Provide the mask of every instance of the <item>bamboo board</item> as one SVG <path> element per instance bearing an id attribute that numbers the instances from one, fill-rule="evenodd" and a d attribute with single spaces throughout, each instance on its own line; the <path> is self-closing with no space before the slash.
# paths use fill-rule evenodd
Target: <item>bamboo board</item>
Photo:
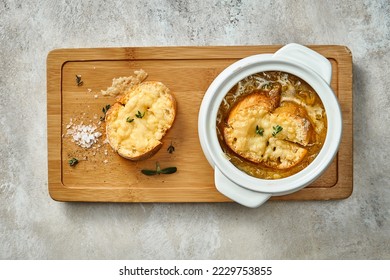
<path id="1" fill-rule="evenodd" d="M 81 49 L 59 49 L 51 51 L 47 58 L 47 102 L 48 136 L 48 185 L 50 197 L 58 201 L 122 202 L 226 202 L 231 201 L 218 192 L 214 185 L 213 170 L 204 156 L 198 138 L 197 125 L 199 108 L 205 92 L 212 81 L 225 67 L 242 58 L 254 54 L 273 53 L 282 46 L 223 46 L 219 47 L 137 47 Z M 104 123 L 99 124 L 103 106 L 114 103 L 114 97 L 103 97 L 99 92 L 110 86 L 113 78 L 132 75 L 134 70 L 143 69 L 148 73 L 148 81 L 161 81 L 169 87 L 176 97 L 178 104 L 178 111 L 174 125 L 165 137 L 163 147 L 152 158 L 138 162 L 132 162 L 119 157 L 105 142 Z M 345 46 L 309 46 L 329 59 L 332 64 L 333 72 L 331 85 L 340 102 L 343 116 L 343 135 L 339 151 L 336 158 L 325 173 L 311 185 L 293 194 L 271 198 L 274 200 L 326 200 L 347 198 L 353 191 L 352 71 L 352 57 L 350 51 Z M 66 133 L 70 119 L 74 123 L 94 123 L 103 134 L 93 148 L 84 149 L 76 145 Z M 162 168 L 175 165 L 178 169 L 177 173 L 169 175 L 146 176 L 141 173 L 140 169 L 153 169 L 157 161 Z M 74 167 L 69 166 L 68 161 L 73 156 L 81 161 Z M 76 85 L 75 75 L 80 75 L 84 85 Z M 172 143 L 175 148 L 174 153 L 168 153 L 167 149 Z"/>

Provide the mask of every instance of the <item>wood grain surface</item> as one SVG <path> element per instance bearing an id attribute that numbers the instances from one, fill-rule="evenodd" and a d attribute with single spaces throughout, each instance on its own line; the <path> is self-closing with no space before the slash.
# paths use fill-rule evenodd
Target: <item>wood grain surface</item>
<path id="1" fill-rule="evenodd" d="M 212 81 L 224 68 L 236 61 L 249 55 L 274 52 L 282 46 L 214 46 L 210 47 L 149 47 L 74 49 L 57 49 L 50 52 L 47 59 L 48 169 L 48 184 L 50 196 L 56 201 L 123 202 L 226 202 L 231 201 L 218 192 L 214 185 L 213 170 L 204 156 L 199 143 L 197 125 L 199 108 L 205 92 Z M 147 81 L 161 81 L 171 89 L 178 102 L 178 111 L 174 125 L 163 140 L 164 144 L 158 153 L 149 159 L 137 162 L 132 162 L 120 157 L 105 142 L 105 128 L 100 119 L 103 115 L 102 108 L 108 104 L 113 104 L 115 98 L 102 96 L 100 92 L 110 86 L 113 78 L 132 75 L 134 70 L 143 69 L 148 73 Z M 352 74 L 352 55 L 345 46 L 308 46 L 327 57 L 332 64 L 333 69 L 331 86 L 338 97 L 343 115 L 343 135 L 339 151 L 336 158 L 326 172 L 310 186 L 290 195 L 272 197 L 272 200 L 326 200 L 347 198 L 353 191 L 353 171 Z M 82 148 L 71 141 L 71 137 L 66 135 L 67 127 L 71 122 L 75 124 L 95 124 L 102 135 L 94 146 L 89 149 Z M 162 168 L 176 165 L 178 172 L 170 175 L 146 176 L 141 173 L 140 169 L 154 169 L 157 161 Z M 73 157 L 79 158 L 79 163 L 73 167 L 69 166 L 68 160 Z M 84 85 L 77 86 L 75 75 L 80 75 Z M 172 153 L 168 153 L 167 149 L 172 142 L 176 150 Z"/>

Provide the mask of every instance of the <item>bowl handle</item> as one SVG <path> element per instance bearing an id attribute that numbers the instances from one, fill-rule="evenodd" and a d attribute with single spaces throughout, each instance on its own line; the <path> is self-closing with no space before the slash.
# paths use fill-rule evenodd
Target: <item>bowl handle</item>
<path id="1" fill-rule="evenodd" d="M 309 68 L 318 74 L 326 81 L 329 86 L 331 81 L 332 75 L 332 68 L 331 64 L 328 59 L 316 52 L 304 46 L 295 43 L 291 43 L 286 45 L 274 53 L 274 57 L 289 60 L 302 65 Z"/>
<path id="2" fill-rule="evenodd" d="M 262 193 L 249 190 L 236 184 L 231 181 L 215 166 L 215 183 L 217 190 L 227 197 L 237 202 L 238 203 L 247 207 L 254 208 L 258 207 L 267 201 L 271 196 L 270 194 Z"/>

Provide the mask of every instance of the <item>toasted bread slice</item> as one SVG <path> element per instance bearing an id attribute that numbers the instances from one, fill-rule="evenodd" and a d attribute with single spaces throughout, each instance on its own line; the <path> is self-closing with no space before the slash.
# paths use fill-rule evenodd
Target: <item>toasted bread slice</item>
<path id="1" fill-rule="evenodd" d="M 275 108 L 272 98 L 263 94 L 254 93 L 247 96 L 238 103 L 230 112 L 223 132 L 225 142 L 235 153 L 248 160 L 257 163 L 263 163 L 268 166 L 279 169 L 284 169 L 289 168 L 299 163 L 307 153 L 307 149 L 301 146 L 307 146 L 310 140 L 312 128 L 310 123 L 304 116 L 304 111 L 296 105 L 286 104 L 280 107 Z M 276 130 L 277 126 L 281 129 Z"/>
<path id="2" fill-rule="evenodd" d="M 274 110 L 279 106 L 281 95 L 281 88 L 280 84 L 274 84 L 271 90 L 257 90 L 247 95 L 236 104 L 232 109 L 230 113 L 234 115 L 237 112 L 243 109 L 250 107 L 254 105 L 260 105 L 266 110 L 270 112 Z"/>
<path id="3" fill-rule="evenodd" d="M 106 114 L 106 127 L 107 139 L 113 149 L 121 156 L 133 161 L 145 159 L 153 155 L 161 148 L 162 144 L 161 140 L 173 124 L 176 114 L 176 101 L 174 97 L 166 86 L 160 82 L 144 82 L 130 88 L 123 96 L 119 97 L 116 103 L 110 108 Z"/>
<path id="4" fill-rule="evenodd" d="M 271 122 L 275 123 L 284 128 L 280 133 L 276 134 L 277 138 L 300 144 L 300 145 L 307 146 L 309 143 L 313 135 L 313 127 L 310 122 L 306 112 L 302 107 L 294 103 L 284 102 L 271 114 Z"/>

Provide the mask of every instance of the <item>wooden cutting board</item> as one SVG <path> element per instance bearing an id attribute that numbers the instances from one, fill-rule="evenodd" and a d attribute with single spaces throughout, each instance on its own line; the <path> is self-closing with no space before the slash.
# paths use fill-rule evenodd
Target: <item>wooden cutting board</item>
<path id="1" fill-rule="evenodd" d="M 64 201 L 117 202 L 226 202 L 230 200 L 218 192 L 214 185 L 213 170 L 204 156 L 198 138 L 197 125 L 199 108 L 205 92 L 212 81 L 225 67 L 242 58 L 250 55 L 276 52 L 281 46 L 221 46 L 217 47 L 137 47 L 81 49 L 59 49 L 51 51 L 47 58 L 48 169 L 48 185 L 50 196 L 55 200 Z M 110 86 L 113 78 L 133 75 L 133 70 L 144 69 L 148 74 L 147 81 L 161 81 L 169 87 L 176 97 L 178 104 L 178 113 L 173 127 L 165 137 L 163 146 L 158 153 L 148 160 L 137 162 L 128 161 L 115 154 L 109 145 L 105 143 L 105 128 L 100 119 L 103 115 L 102 108 L 108 104 L 113 104 L 115 98 L 102 96 L 100 92 Z M 340 102 L 343 116 L 343 135 L 339 151 L 334 161 L 324 175 L 311 185 L 291 195 L 272 197 L 272 200 L 326 200 L 347 198 L 352 192 L 353 187 L 352 114 L 352 57 L 350 51 L 344 46 L 318 46 L 309 46 L 329 59 L 333 67 L 333 73 L 331 85 Z M 67 127 L 71 124 L 95 124 L 102 135 L 94 146 L 88 149 L 81 148 L 73 142 L 67 132 Z M 162 168 L 176 166 L 178 170 L 175 174 L 168 175 L 146 176 L 141 173 L 140 169 L 154 169 L 157 161 Z M 73 157 L 79 158 L 79 163 L 71 168 L 67 161 Z M 76 75 L 80 75 L 83 85 L 76 85 Z M 176 148 L 172 154 L 166 150 L 171 144 Z"/>

